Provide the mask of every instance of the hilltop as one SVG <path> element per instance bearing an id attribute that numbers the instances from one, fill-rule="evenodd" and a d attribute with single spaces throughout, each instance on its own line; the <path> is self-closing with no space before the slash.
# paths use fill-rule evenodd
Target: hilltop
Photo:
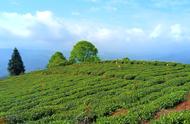
<path id="1" fill-rule="evenodd" d="M 115 124 L 123 123 L 127 124 L 144 123 L 144 124 L 151 123 L 165 123 L 170 124 L 190 122 L 189 91 L 190 93 L 190 66 L 184 64 L 165 62 L 133 61 L 128 61 L 116 60 L 114 61 L 107 61 L 95 63 L 91 63 L 75 64 L 61 67 L 57 67 L 33 72 L 18 76 L 10 77 L 0 81 L 0 123 L 40 123 L 67 124 L 80 123 L 78 124 L 93 123 L 103 124 L 106 123 Z"/>

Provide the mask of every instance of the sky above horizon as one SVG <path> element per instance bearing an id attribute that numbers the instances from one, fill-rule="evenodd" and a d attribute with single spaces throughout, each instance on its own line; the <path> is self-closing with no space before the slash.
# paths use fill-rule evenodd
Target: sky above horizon
<path id="1" fill-rule="evenodd" d="M 55 51 L 59 50 L 64 51 L 70 51 L 75 43 L 80 40 L 88 40 L 95 44 L 101 53 L 117 53 L 125 56 L 128 54 L 140 54 L 168 54 L 190 52 L 188 48 L 190 44 L 190 1 L 188 0 L 39 0 L 1 0 L 0 5 L 0 49 L 17 47 L 23 49 L 42 49 Z"/>

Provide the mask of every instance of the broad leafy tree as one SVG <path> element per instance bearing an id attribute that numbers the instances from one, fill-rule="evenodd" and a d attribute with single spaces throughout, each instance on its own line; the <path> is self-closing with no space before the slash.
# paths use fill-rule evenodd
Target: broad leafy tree
<path id="1" fill-rule="evenodd" d="M 97 56 L 98 52 L 97 48 L 91 43 L 87 41 L 79 41 L 75 46 L 74 44 L 73 50 L 71 52 L 70 61 L 75 62 L 73 63 L 87 62 L 91 62 L 100 61 L 99 57 Z"/>
<path id="2" fill-rule="evenodd" d="M 48 68 L 58 66 L 63 66 L 67 64 L 68 63 L 66 59 L 62 53 L 61 52 L 57 52 L 50 58 L 49 62 L 47 66 Z"/>
<path id="3" fill-rule="evenodd" d="M 10 74 L 10 75 L 14 76 L 15 75 L 19 75 L 25 72 L 25 68 L 21 57 L 19 52 L 17 48 L 16 47 L 13 51 L 13 53 L 11 59 L 9 61 L 8 66 L 8 70 Z"/>

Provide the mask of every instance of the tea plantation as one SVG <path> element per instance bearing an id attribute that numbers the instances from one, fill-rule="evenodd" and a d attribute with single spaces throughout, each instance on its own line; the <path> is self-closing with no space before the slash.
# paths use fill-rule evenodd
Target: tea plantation
<path id="1" fill-rule="evenodd" d="M 40 71 L 33 72 L 19 76 L 11 77 L 6 79 L 0 80 L 0 122 L 5 123 L 48 124 L 46 123 L 57 124 L 83 124 L 87 123 L 106 124 L 139 124 L 143 123 L 162 124 L 190 124 L 190 111 L 187 110 L 171 113 L 165 116 L 155 119 L 155 114 L 163 109 L 173 108 L 178 104 L 185 101 L 190 91 L 190 66 L 184 64 L 161 62 L 131 61 L 124 61 L 119 60 L 115 61 L 108 61 L 96 63 L 75 64 L 62 67 L 58 67 Z"/>

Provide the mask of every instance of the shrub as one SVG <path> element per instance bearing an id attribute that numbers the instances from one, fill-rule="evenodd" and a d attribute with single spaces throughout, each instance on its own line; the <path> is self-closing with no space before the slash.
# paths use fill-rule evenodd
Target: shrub
<path id="1" fill-rule="evenodd" d="M 49 61 L 48 65 L 47 66 L 48 68 L 53 67 L 60 66 L 64 66 L 70 63 L 66 60 L 66 59 L 61 52 L 56 52 L 51 58 Z"/>

